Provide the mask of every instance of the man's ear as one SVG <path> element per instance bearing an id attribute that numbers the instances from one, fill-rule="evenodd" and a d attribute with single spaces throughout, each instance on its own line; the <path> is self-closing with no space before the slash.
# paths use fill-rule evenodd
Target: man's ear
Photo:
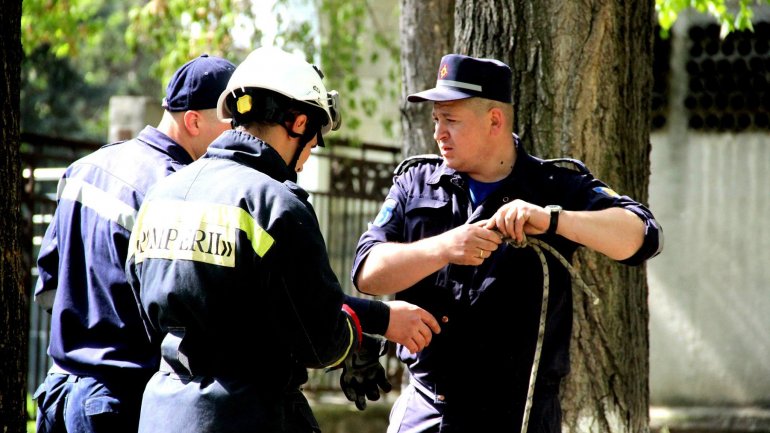
<path id="1" fill-rule="evenodd" d="M 304 133 L 304 131 L 306 127 L 308 119 L 307 115 L 303 114 L 299 114 L 294 118 L 293 130 L 296 131 L 300 134 Z"/>
<path id="2" fill-rule="evenodd" d="M 187 110 L 184 114 L 183 118 L 185 127 L 188 133 L 193 136 L 196 136 L 200 134 L 200 122 L 202 122 L 201 115 L 197 111 L 191 110 Z"/>
<path id="3" fill-rule="evenodd" d="M 505 123 L 505 118 L 501 108 L 494 107 L 489 110 L 488 114 L 489 118 L 490 132 L 491 135 L 497 135 L 503 132 L 504 127 Z"/>

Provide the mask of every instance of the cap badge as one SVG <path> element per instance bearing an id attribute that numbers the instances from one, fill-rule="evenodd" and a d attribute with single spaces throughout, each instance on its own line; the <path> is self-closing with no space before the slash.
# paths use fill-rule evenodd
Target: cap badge
<path id="1" fill-rule="evenodd" d="M 445 78 L 448 74 L 448 69 L 446 64 L 443 64 L 439 74 L 440 78 Z"/>

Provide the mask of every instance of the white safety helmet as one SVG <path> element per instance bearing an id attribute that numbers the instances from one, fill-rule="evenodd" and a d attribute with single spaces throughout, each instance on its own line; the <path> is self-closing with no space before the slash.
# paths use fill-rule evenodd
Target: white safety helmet
<path id="1" fill-rule="evenodd" d="M 260 47 L 251 52 L 244 61 L 239 64 L 230 79 L 226 88 L 218 99 L 217 110 L 218 117 L 223 120 L 228 120 L 232 117 L 232 113 L 226 102 L 227 98 L 230 94 L 236 97 L 234 92 L 239 89 L 258 88 L 274 91 L 294 100 L 303 102 L 322 109 L 329 119 L 321 129 L 321 133 L 325 134 L 331 130 L 337 130 L 342 122 L 339 109 L 339 94 L 335 91 L 327 92 L 322 80 L 323 75 L 317 67 L 308 63 L 299 57 L 274 47 Z"/>

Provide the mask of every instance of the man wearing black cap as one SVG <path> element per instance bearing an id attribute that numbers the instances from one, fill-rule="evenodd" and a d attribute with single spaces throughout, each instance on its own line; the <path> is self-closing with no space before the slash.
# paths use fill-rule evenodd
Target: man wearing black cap
<path id="1" fill-rule="evenodd" d="M 130 234 L 140 205 L 149 188 L 161 178 L 192 162 L 203 154 L 211 141 L 230 126 L 216 117 L 216 103 L 235 68 L 231 61 L 203 54 L 178 69 L 168 85 L 163 104 L 165 112 L 157 128 L 147 126 L 135 139 L 107 145 L 70 165 L 59 183 L 56 212 L 43 240 L 38 260 L 39 277 L 34 300 L 52 314 L 48 353 L 54 365 L 35 395 L 38 405 L 37 432 L 136 432 L 141 398 L 147 380 L 158 368 L 159 348 L 149 342 L 136 302 L 136 297 L 127 282 L 124 268 Z"/>
<path id="2" fill-rule="evenodd" d="M 569 346 L 572 318 L 570 273 L 554 256 L 544 253 L 548 272 L 535 248 L 515 248 L 508 239 L 525 246 L 526 236 L 549 245 L 569 261 L 579 246 L 588 247 L 624 264 L 637 265 L 656 255 L 662 246 L 662 232 L 648 209 L 628 197 L 618 195 L 590 174 L 582 163 L 572 160 L 543 160 L 527 154 L 513 131 L 511 70 L 501 61 L 450 54 L 441 58 L 436 87 L 407 97 L 410 102 L 433 101 L 434 136 L 442 156 L 409 158 L 397 168 L 393 184 L 378 216 L 360 239 L 351 276 L 360 292 L 376 295 L 396 294 L 396 298 L 420 305 L 442 321 L 442 332 L 419 354 L 398 346 L 398 356 L 409 367 L 410 381 L 393 408 L 388 433 L 505 431 L 560 432 L 561 413 L 558 398 L 559 383 L 569 370 Z"/>

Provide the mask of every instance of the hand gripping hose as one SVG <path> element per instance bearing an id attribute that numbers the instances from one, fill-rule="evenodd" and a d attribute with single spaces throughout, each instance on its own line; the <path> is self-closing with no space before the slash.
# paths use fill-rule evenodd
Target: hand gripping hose
<path id="1" fill-rule="evenodd" d="M 540 239 L 532 238 L 528 238 L 525 236 L 521 242 L 517 242 L 514 238 L 504 238 L 503 241 L 516 248 L 523 248 L 530 247 L 535 251 L 539 258 L 543 269 L 543 292 L 536 345 L 534 354 L 533 363 L 530 375 L 528 390 L 522 422 L 521 433 L 527 433 L 529 418 L 532 406 L 536 380 L 543 343 L 548 305 L 550 284 L 549 269 L 543 250 L 547 251 L 558 260 L 568 271 L 574 280 L 593 300 L 594 305 L 599 302 L 599 298 L 592 292 L 567 260 L 554 248 Z"/>

